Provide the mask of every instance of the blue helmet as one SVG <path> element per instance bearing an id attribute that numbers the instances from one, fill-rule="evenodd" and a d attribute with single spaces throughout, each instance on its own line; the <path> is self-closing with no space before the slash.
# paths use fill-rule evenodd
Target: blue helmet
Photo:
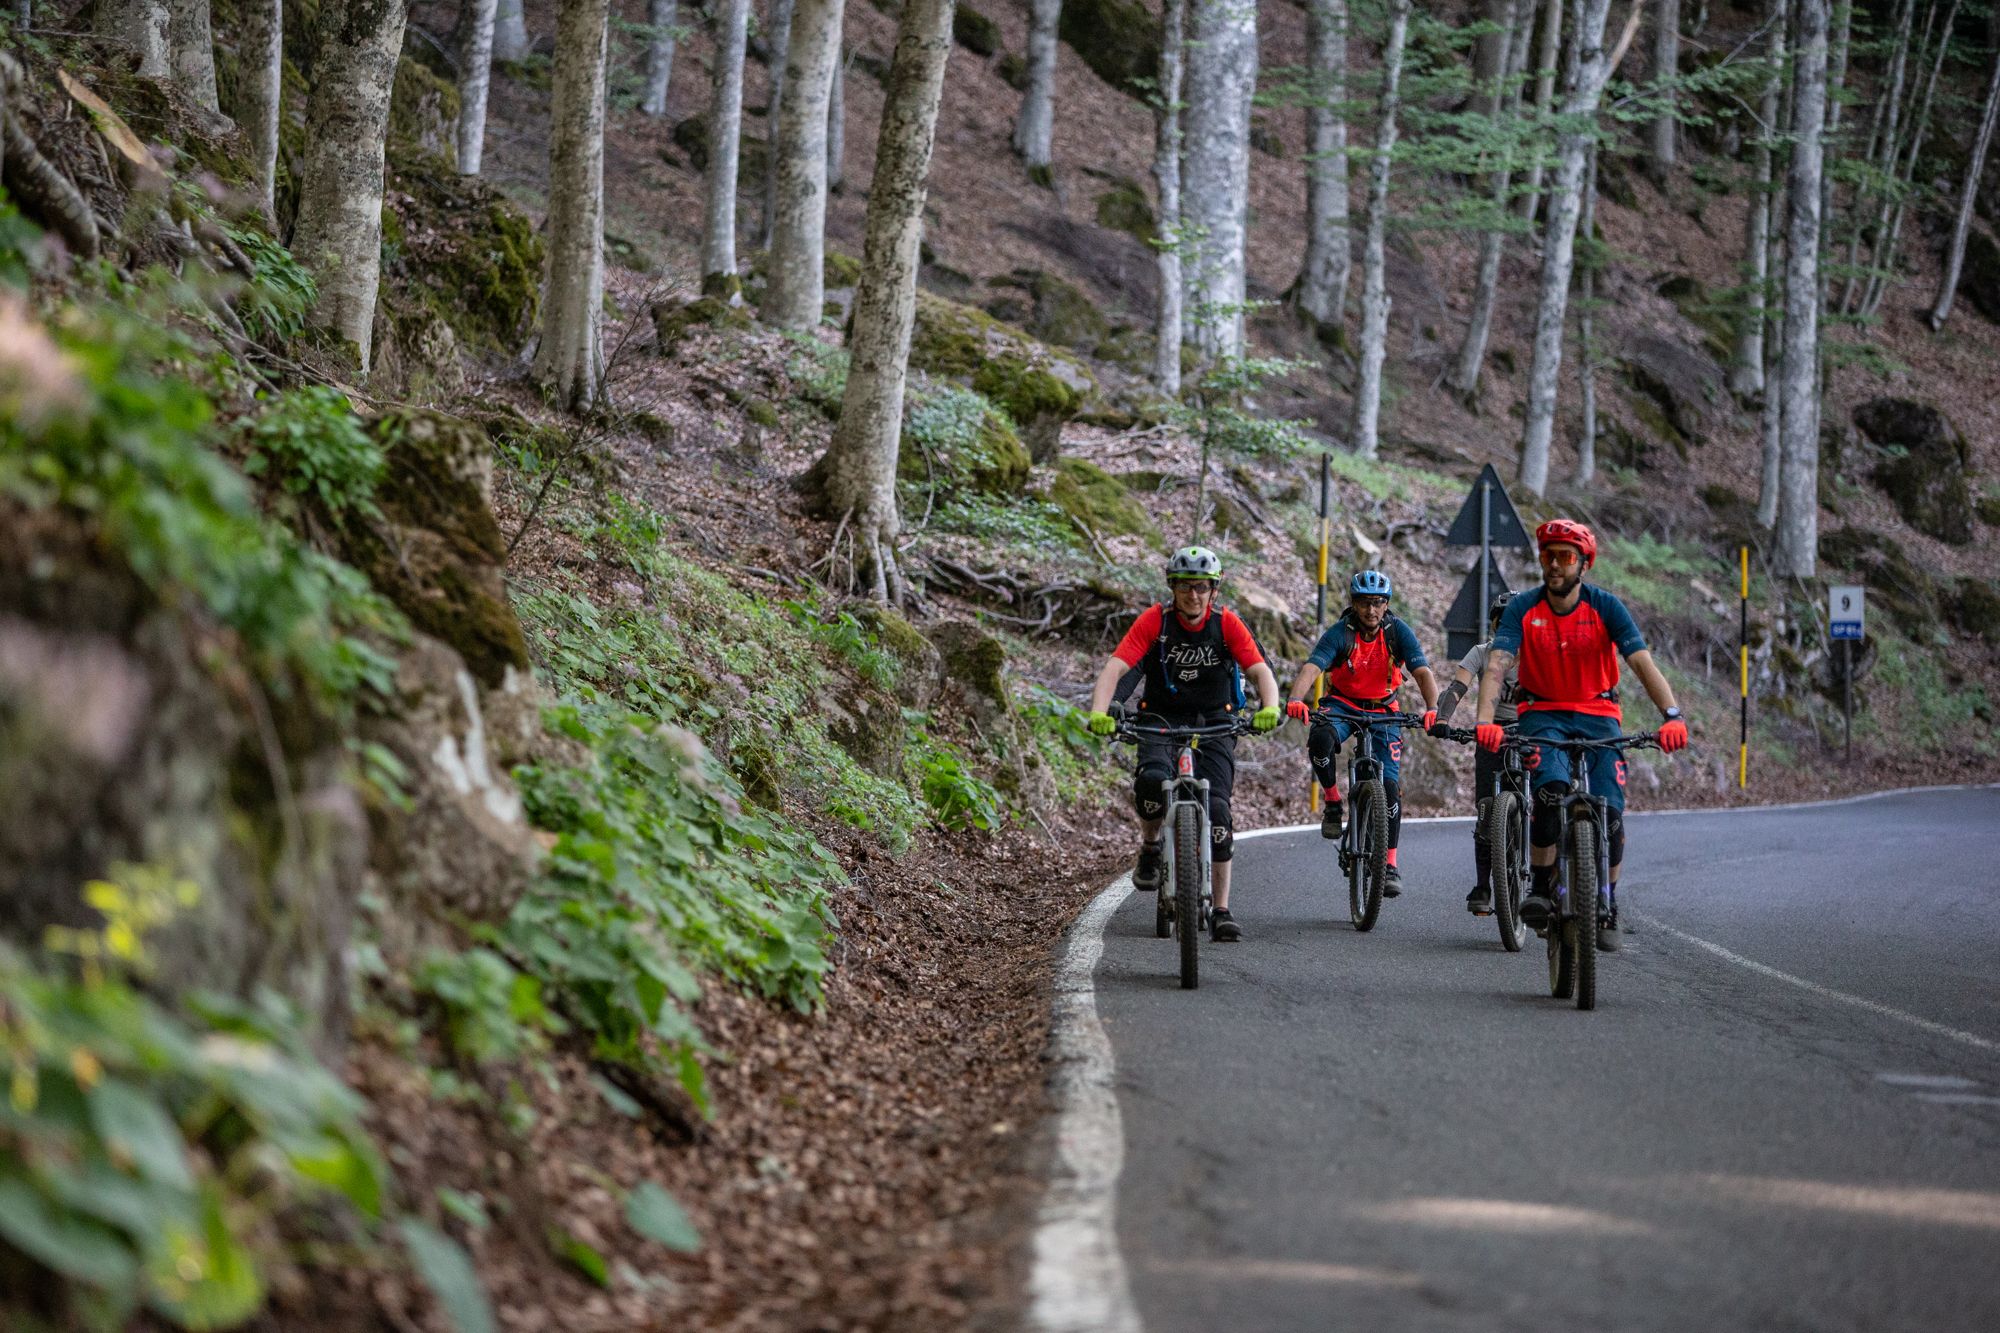
<path id="1" fill-rule="evenodd" d="M 1349 597 L 1370 596 L 1393 597 L 1392 582 L 1386 574 L 1376 570 L 1365 570 L 1356 574 L 1350 582 Z"/>

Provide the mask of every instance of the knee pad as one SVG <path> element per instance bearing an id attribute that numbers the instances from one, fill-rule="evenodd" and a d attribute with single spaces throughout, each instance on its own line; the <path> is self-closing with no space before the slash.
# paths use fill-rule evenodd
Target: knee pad
<path id="1" fill-rule="evenodd" d="M 1310 762 L 1316 773 L 1326 774 L 1334 763 L 1339 747 L 1331 726 L 1320 725 L 1312 728 L 1308 740 L 1308 753 Z"/>
<path id="2" fill-rule="evenodd" d="M 1172 776 L 1171 770 L 1164 765 L 1141 765 L 1134 773 L 1134 809 L 1142 820 L 1157 820 L 1164 817 L 1166 805 L 1165 788 Z"/>
<path id="3" fill-rule="evenodd" d="M 1625 838 L 1622 811 L 1611 807 L 1606 813 L 1608 852 L 1608 864 L 1616 868 L 1622 861 Z"/>
<path id="4" fill-rule="evenodd" d="M 1531 846 L 1544 848 L 1555 845 L 1559 834 L 1561 804 L 1571 793 L 1570 783 L 1553 782 L 1536 789 L 1534 793 L 1534 806 L 1531 820 L 1530 839 Z"/>
<path id="5" fill-rule="evenodd" d="M 1233 815 L 1228 800 L 1211 796 L 1209 806 L 1211 826 L 1212 860 L 1218 864 L 1228 862 L 1233 856 Z"/>

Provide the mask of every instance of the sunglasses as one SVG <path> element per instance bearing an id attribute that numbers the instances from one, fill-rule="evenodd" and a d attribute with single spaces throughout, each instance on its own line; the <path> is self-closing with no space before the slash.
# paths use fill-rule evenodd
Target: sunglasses
<path id="1" fill-rule="evenodd" d="M 1215 589 L 1214 581 L 1204 580 L 1178 580 L 1174 585 L 1177 590 L 1182 590 L 1201 595 L 1212 595 Z"/>
<path id="2" fill-rule="evenodd" d="M 1542 563 L 1547 566 L 1564 567 L 1578 564 L 1581 557 L 1576 551 L 1550 548 L 1541 552 L 1540 557 Z"/>
<path id="3" fill-rule="evenodd" d="M 1352 604 L 1358 608 L 1369 609 L 1375 609 L 1386 608 L 1390 603 L 1390 598 L 1379 596 L 1365 596 L 1352 599 Z"/>

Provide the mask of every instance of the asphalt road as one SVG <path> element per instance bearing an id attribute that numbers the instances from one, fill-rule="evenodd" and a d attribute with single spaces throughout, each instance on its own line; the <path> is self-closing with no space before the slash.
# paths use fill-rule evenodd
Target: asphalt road
<path id="1" fill-rule="evenodd" d="M 2000 1330 L 2000 790 L 1911 793 L 1810 809 L 1629 817 L 1624 951 L 1601 959 L 1597 1012 L 1548 997 L 1545 946 L 1505 954 L 1491 920 L 1464 912 L 1472 872 L 1469 823 L 1405 825 L 1401 851 L 1405 890 L 1369 935 L 1353 932 L 1330 848 L 1314 831 L 1276 834 L 1239 845 L 1235 907 L 1246 941 L 1203 948 L 1201 989 L 1179 991 L 1173 942 L 1152 938 L 1153 897 L 1134 893 L 1111 920 L 1096 975 L 1097 1003 L 1114 1047 L 1126 1152 L 1116 1222 L 1133 1295 L 1148 1332 L 1240 1330 Z"/>

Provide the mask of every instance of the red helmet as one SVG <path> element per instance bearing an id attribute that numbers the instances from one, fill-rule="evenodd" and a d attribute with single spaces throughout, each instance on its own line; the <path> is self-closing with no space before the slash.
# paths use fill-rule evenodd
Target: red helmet
<path id="1" fill-rule="evenodd" d="M 1581 555 L 1584 568 L 1589 568 L 1594 562 L 1597 551 L 1597 541 L 1591 530 L 1585 524 L 1565 519 L 1552 519 L 1540 525 L 1535 532 L 1538 553 L 1551 544 L 1568 544 L 1577 548 Z"/>

